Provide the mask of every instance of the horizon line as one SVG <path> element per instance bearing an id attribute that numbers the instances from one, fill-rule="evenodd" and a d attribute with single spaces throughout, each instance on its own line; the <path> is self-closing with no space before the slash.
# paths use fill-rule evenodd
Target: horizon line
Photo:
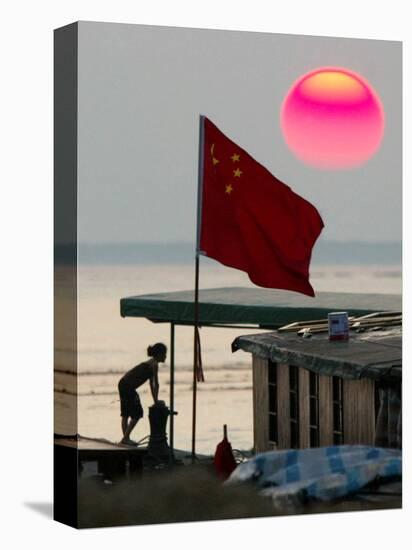
<path id="1" fill-rule="evenodd" d="M 165 245 L 180 245 L 195 246 L 195 240 L 191 241 L 175 240 L 177 241 L 103 241 L 99 242 L 81 241 L 76 242 L 78 246 L 101 246 L 130 245 L 150 245 L 154 246 Z M 365 245 L 403 245 L 403 239 L 397 240 L 380 241 L 348 240 L 345 241 L 341 240 L 335 240 L 332 239 L 328 240 L 319 240 L 314 246 L 325 244 L 342 245 L 356 244 Z M 69 245 L 74 243 L 54 243 L 54 246 Z"/>

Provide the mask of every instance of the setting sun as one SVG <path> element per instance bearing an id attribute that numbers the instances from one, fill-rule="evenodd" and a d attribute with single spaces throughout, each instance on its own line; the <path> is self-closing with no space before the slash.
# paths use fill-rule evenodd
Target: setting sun
<path id="1" fill-rule="evenodd" d="M 305 163 L 321 169 L 342 169 L 360 166 L 375 154 L 381 143 L 384 131 L 384 113 L 382 103 L 372 86 L 360 75 L 343 68 L 322 68 L 311 72 L 298 79 L 292 86 L 286 96 L 281 109 L 281 127 L 286 143 L 295 156 Z"/>

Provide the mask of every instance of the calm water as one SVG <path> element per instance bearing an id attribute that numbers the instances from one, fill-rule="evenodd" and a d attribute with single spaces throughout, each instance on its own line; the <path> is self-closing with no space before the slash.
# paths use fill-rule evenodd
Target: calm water
<path id="1" fill-rule="evenodd" d="M 124 372 L 145 359 L 147 346 L 157 341 L 169 344 L 170 328 L 165 324 L 154 324 L 144 319 L 120 318 L 119 301 L 121 297 L 148 293 L 191 289 L 194 283 L 194 267 L 186 263 L 174 263 L 159 265 L 105 265 L 100 262 L 79 268 L 78 348 L 79 374 L 77 388 L 79 396 L 78 433 L 91 437 L 102 437 L 115 441 L 120 440 L 120 421 L 116 382 Z M 252 447 L 252 379 L 250 355 L 240 351 L 232 354 L 229 346 L 235 337 L 250 330 L 243 330 L 202 328 L 201 332 L 205 382 L 198 385 L 197 452 L 212 453 L 222 436 L 222 424 L 227 423 L 232 445 L 236 448 L 247 449 Z M 316 265 L 312 267 L 311 282 L 316 291 L 366 292 L 373 293 L 401 293 L 401 271 L 398 265 L 387 264 L 379 267 L 375 265 Z M 191 449 L 192 370 L 191 372 L 193 329 L 186 327 L 176 327 L 176 342 L 175 408 L 178 412 L 175 422 L 175 446 L 184 449 Z M 76 392 L 76 377 L 59 372 L 56 377 L 56 400 L 55 431 L 61 433 L 73 433 L 73 428 L 65 418 L 71 404 L 70 392 Z M 252 286 L 245 274 L 207 261 L 201 267 L 200 287 L 204 288 L 228 286 Z M 138 425 L 132 436 L 137 441 L 149 433 L 147 409 L 152 403 L 148 385 L 140 389 L 140 393 L 146 416 Z M 169 364 L 160 367 L 160 398 L 169 403 Z M 63 344 L 56 352 L 56 367 L 60 372 L 69 369 L 68 353 Z"/>

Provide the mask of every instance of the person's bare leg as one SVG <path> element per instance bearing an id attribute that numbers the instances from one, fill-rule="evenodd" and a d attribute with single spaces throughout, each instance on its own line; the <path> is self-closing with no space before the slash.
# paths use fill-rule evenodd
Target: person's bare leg
<path id="1" fill-rule="evenodd" d="M 123 436 L 124 436 L 127 429 L 128 423 L 128 417 L 123 417 L 122 415 L 121 419 L 122 418 L 121 422 L 122 432 Z"/>
<path id="2" fill-rule="evenodd" d="M 130 439 L 130 435 L 132 431 L 136 425 L 138 421 L 138 419 L 135 419 L 131 418 L 125 432 L 124 431 L 124 436 L 122 440 L 122 443 L 127 443 Z"/>

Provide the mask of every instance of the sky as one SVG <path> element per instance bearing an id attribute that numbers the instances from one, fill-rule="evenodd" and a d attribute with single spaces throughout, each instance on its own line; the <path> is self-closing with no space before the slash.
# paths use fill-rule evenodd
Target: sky
<path id="1" fill-rule="evenodd" d="M 295 191 L 317 207 L 326 225 L 320 238 L 325 241 L 397 242 L 401 241 L 402 213 L 402 96 L 401 91 L 402 51 L 400 42 L 147 26 L 122 24 L 80 22 L 79 27 L 78 106 L 78 237 L 79 243 L 163 242 L 194 242 L 196 232 L 199 114 L 206 115 L 228 136 Z M 357 168 L 336 171 L 315 169 L 299 161 L 287 147 L 280 128 L 280 108 L 286 94 L 297 78 L 310 71 L 324 66 L 338 66 L 357 72 L 371 84 L 381 99 L 385 113 L 385 132 L 381 148 L 368 162 Z"/>

